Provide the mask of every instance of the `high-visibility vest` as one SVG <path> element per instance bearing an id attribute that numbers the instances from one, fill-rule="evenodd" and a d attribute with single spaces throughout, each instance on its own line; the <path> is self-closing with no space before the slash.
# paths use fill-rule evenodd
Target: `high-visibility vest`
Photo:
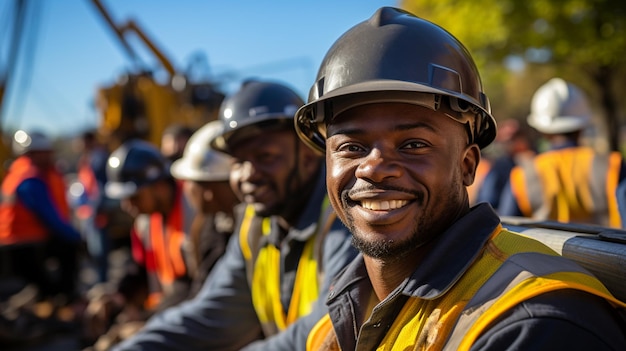
<path id="1" fill-rule="evenodd" d="M 501 315 L 520 303 L 536 296 L 549 292 L 564 289 L 573 289 L 590 293 L 603 298 L 617 308 L 626 308 L 626 304 L 613 297 L 600 281 L 574 263 L 563 258 L 541 243 L 525 236 L 507 231 L 498 226 L 490 242 L 486 244 L 484 253 L 446 293 L 437 299 L 422 299 L 409 297 L 385 336 L 376 350 L 468 350 L 491 322 L 497 320 Z M 336 342 L 328 313 L 312 330 L 307 341 L 307 350 L 330 350 Z"/>
<path id="2" fill-rule="evenodd" d="M 77 217 L 82 220 L 85 220 L 95 215 L 95 211 L 94 207 L 101 195 L 100 192 L 100 188 L 98 181 L 90 163 L 89 156 L 85 155 L 78 161 L 77 174 L 77 179 L 82 186 L 83 184 L 86 202 L 81 204 L 75 211 Z"/>
<path id="3" fill-rule="evenodd" d="M 261 244 L 261 238 L 269 235 L 271 223 L 269 218 L 261 218 L 255 215 L 254 208 L 250 205 L 246 206 L 243 219 L 240 226 L 239 237 L 242 253 L 245 259 L 248 278 L 251 288 L 253 304 L 262 326 L 265 336 L 271 336 L 285 329 L 299 318 L 310 313 L 313 303 L 318 298 L 319 290 L 323 280 L 323 268 L 321 264 L 323 241 L 336 217 L 327 199 L 325 199 L 315 233 L 306 242 L 297 267 L 296 276 L 288 310 L 284 311 L 281 301 L 280 258 L 280 249 L 270 243 Z"/>
<path id="4" fill-rule="evenodd" d="M 56 210 L 63 219 L 69 220 L 70 209 L 66 198 L 64 178 L 55 168 L 44 173 L 40 172 L 28 157 L 22 156 L 14 160 L 2 184 L 0 206 L 0 245 L 5 245 L 32 242 L 46 241 L 50 235 L 49 231 L 36 215 L 22 204 L 17 197 L 16 192 L 18 186 L 24 181 L 31 178 L 39 178 L 46 184 L 52 201 L 56 208 L 50 210 Z"/>
<path id="5" fill-rule="evenodd" d="M 145 263 L 148 279 L 150 292 L 145 307 L 151 309 L 159 304 L 164 294 L 168 294 L 168 290 L 174 281 L 187 275 L 187 268 L 183 253 L 186 236 L 185 232 L 186 228 L 184 205 L 180 187 L 177 185 L 174 205 L 166 220 L 161 213 L 153 213 L 147 216 L 145 223 L 141 223 L 146 227 L 138 229 L 145 251 Z"/>
<path id="6" fill-rule="evenodd" d="M 618 186 L 622 157 L 620 153 L 598 154 L 590 147 L 573 147 L 541 153 L 532 160 L 523 163 L 512 170 L 510 179 L 512 192 L 516 199 L 520 210 L 525 217 L 530 217 L 540 220 L 554 220 L 562 222 L 573 222 L 597 224 L 621 229 L 621 221 L 615 192 Z"/>

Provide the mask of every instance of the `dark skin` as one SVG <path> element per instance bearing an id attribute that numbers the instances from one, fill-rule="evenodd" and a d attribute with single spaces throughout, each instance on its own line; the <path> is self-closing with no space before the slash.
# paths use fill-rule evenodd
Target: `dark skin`
<path id="1" fill-rule="evenodd" d="M 307 147 L 297 138 L 293 129 L 282 129 L 267 132 L 247 139 L 231 147 L 231 155 L 236 159 L 231 169 L 230 182 L 232 188 L 241 200 L 249 204 L 254 204 L 255 210 L 260 216 L 266 216 L 277 215 L 281 220 L 281 226 L 286 229 L 294 225 L 301 208 L 306 202 L 314 184 L 316 175 L 321 165 L 321 157 Z"/>
<path id="2" fill-rule="evenodd" d="M 330 201 L 341 219 L 352 232 L 354 245 L 363 253 L 367 271 L 378 299 L 382 300 L 415 270 L 437 237 L 459 218 L 469 211 L 468 195 L 465 187 L 472 184 L 480 157 L 479 147 L 475 144 L 468 144 L 468 135 L 462 124 L 441 113 L 420 106 L 402 103 L 378 103 L 358 106 L 348 110 L 335 117 L 328 126 L 328 138 L 326 144 L 327 184 Z"/>
<path id="3" fill-rule="evenodd" d="M 139 214 L 161 213 L 164 217 L 170 212 L 174 204 L 175 190 L 174 184 L 167 178 L 139 188 L 136 193 L 121 201 L 121 208 L 135 218 Z"/>

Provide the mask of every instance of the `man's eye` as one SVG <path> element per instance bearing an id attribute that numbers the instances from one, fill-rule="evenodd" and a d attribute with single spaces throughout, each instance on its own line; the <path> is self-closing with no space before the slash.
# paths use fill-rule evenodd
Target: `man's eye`
<path id="1" fill-rule="evenodd" d="M 351 143 L 347 143 L 342 145 L 338 148 L 338 151 L 347 152 L 358 152 L 364 149 L 360 146 L 356 144 Z"/>
<path id="2" fill-rule="evenodd" d="M 405 149 L 415 149 L 422 148 L 427 146 L 426 143 L 419 141 L 412 141 L 407 143 L 402 147 Z"/>

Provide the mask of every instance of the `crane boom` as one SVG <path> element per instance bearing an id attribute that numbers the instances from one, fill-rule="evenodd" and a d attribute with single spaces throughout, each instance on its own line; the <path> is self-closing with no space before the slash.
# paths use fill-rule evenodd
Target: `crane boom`
<path id="1" fill-rule="evenodd" d="M 224 96 L 211 82 L 190 83 L 185 74 L 178 72 L 172 63 L 140 27 L 137 22 L 131 19 L 122 24 L 117 24 L 101 0 L 90 0 L 95 6 L 97 12 L 111 29 L 129 57 L 135 65 L 141 65 L 139 72 L 132 72 L 123 77 L 119 83 L 99 89 L 96 103 L 102 115 L 100 134 L 111 149 L 128 138 L 143 138 L 158 145 L 163 131 L 169 124 L 177 123 L 193 127 L 199 127 L 209 121 L 217 118 L 217 113 Z M 169 76 L 165 85 L 153 80 L 151 72 L 141 60 L 127 38 L 127 34 L 135 34 L 156 58 Z"/>

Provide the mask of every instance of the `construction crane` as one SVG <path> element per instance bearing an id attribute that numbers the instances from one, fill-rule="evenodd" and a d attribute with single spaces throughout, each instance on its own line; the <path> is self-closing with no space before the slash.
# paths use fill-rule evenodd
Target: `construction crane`
<path id="1" fill-rule="evenodd" d="M 192 82 L 185 73 L 178 70 L 133 19 L 120 24 L 115 21 L 101 0 L 86 0 L 92 3 L 96 14 L 111 31 L 123 50 L 130 59 L 129 69 L 125 75 L 119 77 L 114 84 L 100 86 L 97 91 L 95 101 L 100 117 L 98 132 L 101 140 L 112 150 L 125 140 L 131 138 L 143 138 L 159 146 L 162 133 L 168 125 L 176 123 L 195 128 L 217 118 L 219 107 L 224 97 L 217 85 L 210 81 Z M 0 112 L 10 92 L 15 90 L 19 78 L 23 81 L 28 70 L 25 66 L 31 61 L 23 54 L 34 55 L 26 40 L 32 40 L 36 30 L 36 22 L 30 18 L 36 8 L 33 3 L 26 0 L 15 0 L 4 5 L 10 10 L 5 13 L 0 30 L 1 57 L 0 64 Z M 161 83 L 153 77 L 154 69 L 144 63 L 131 44 L 138 42 L 129 40 L 130 35 L 136 36 L 156 58 L 168 76 Z M 0 180 L 6 171 L 6 165 L 11 158 L 11 147 L 9 131 L 5 130 L 6 124 L 0 114 Z M 18 78 L 18 65 L 22 73 Z"/>
<path id="2" fill-rule="evenodd" d="M 190 82 L 188 77 L 183 73 L 178 71 L 171 62 L 139 26 L 136 21 L 131 19 L 122 24 L 117 24 L 101 0 L 91 0 L 97 12 L 110 28 L 135 67 L 134 71 L 120 77 L 114 85 L 99 87 L 96 99 L 96 105 L 101 115 L 99 134 L 111 150 L 128 138 L 141 138 L 159 145 L 163 131 L 169 124 L 176 123 L 195 128 L 217 118 L 219 107 L 225 96 L 213 82 Z M 135 34 L 155 57 L 168 75 L 165 83 L 160 83 L 155 80 L 152 70 L 148 69 L 131 45 L 128 36 Z"/>

